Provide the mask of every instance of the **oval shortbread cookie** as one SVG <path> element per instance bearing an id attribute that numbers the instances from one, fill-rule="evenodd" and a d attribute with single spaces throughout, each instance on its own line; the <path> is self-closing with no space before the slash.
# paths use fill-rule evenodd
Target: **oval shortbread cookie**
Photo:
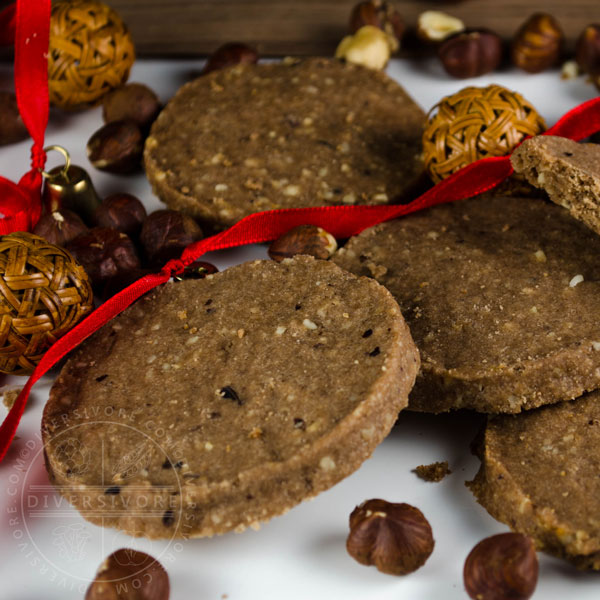
<path id="1" fill-rule="evenodd" d="M 407 399 L 418 369 L 418 354 L 398 306 L 388 291 L 371 279 L 358 278 L 328 262 L 301 257 L 279 263 L 266 261 L 247 263 L 199 280 L 168 284 L 132 306 L 78 349 L 66 364 L 52 389 L 44 414 L 42 430 L 50 477 L 61 493 L 91 521 L 152 538 L 206 536 L 245 528 L 284 512 L 305 498 L 314 496 L 357 469 L 389 431 Z"/>
<path id="2" fill-rule="evenodd" d="M 370 275 L 388 288 L 398 301 L 422 356 L 422 369 L 410 398 L 410 409 L 439 413 L 455 408 L 467 408 L 485 412 L 514 412 L 577 397 L 600 386 L 600 238 L 570 216 L 564 209 L 542 200 L 489 196 L 441 206 L 372 228 L 349 241 L 333 259 L 338 265 L 360 275 Z"/>
<path id="3" fill-rule="evenodd" d="M 473 481 L 468 484 L 478 501 L 497 519 L 509 525 L 512 529 L 532 536 L 540 549 L 568 560 L 581 568 L 600 569 L 600 458 L 597 451 L 600 446 L 600 393 L 595 391 L 577 400 L 542 408 L 526 414 L 498 416 L 490 419 L 476 449 L 482 462 L 481 468 Z"/>
<path id="4" fill-rule="evenodd" d="M 397 83 L 383 73 L 333 59 L 316 58 L 259 65 L 241 65 L 201 77 L 183 86 L 155 121 L 145 147 L 146 172 L 156 194 L 169 206 L 211 223 L 216 228 L 226 227 L 255 212 L 281 208 L 352 204 L 381 204 L 409 198 L 422 179 L 421 139 L 425 117 L 423 112 Z"/>

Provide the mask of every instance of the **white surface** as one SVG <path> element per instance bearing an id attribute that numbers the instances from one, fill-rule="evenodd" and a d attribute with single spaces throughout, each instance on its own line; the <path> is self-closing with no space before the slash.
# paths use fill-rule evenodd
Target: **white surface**
<path id="1" fill-rule="evenodd" d="M 36 386 L 15 443 L 0 469 L 0 535 L 0 600 L 63 600 L 83 598 L 86 586 L 104 556 L 118 547 L 133 546 L 159 557 L 169 571 L 173 600 L 205 599 L 256 600 L 393 600 L 467 599 L 462 584 L 462 566 L 467 553 L 482 538 L 508 528 L 492 519 L 475 501 L 463 483 L 477 472 L 478 461 L 470 455 L 469 444 L 481 420 L 476 415 L 456 414 L 437 417 L 402 413 L 395 429 L 360 470 L 330 490 L 263 526 L 261 530 L 178 544 L 135 539 L 87 523 L 63 502 L 56 511 L 57 494 L 44 488 L 48 483 L 40 453 L 39 428 L 41 413 L 52 377 Z M 356 564 L 345 551 L 348 515 L 357 503 L 374 496 L 419 506 L 431 523 L 436 541 L 435 551 L 424 567 L 408 577 L 396 578 Z M 494 81 L 517 90 L 530 100 L 551 124 L 566 111 L 594 95 L 595 90 L 581 79 L 562 82 L 556 72 L 532 76 L 514 72 L 498 73 L 468 81 L 450 80 L 435 63 L 394 61 L 387 70 L 427 110 L 443 96 L 469 85 L 485 85 Z M 75 115 L 52 113 L 46 144 L 61 144 L 70 150 L 74 163 L 88 169 L 101 196 L 123 190 L 138 195 L 150 210 L 160 207 L 143 176 L 121 177 L 95 172 L 85 157 L 85 142 L 101 124 L 100 108 Z M 580 573 L 561 561 L 540 554 L 540 579 L 534 598 L 541 600 L 596 600 L 600 595 L 600 580 L 597 574 Z M 202 66 L 201 61 L 137 61 L 130 80 L 148 83 L 165 101 Z M 0 174 L 16 179 L 28 168 L 29 142 L 0 149 Z M 454 473 L 439 484 L 422 482 L 410 471 L 417 465 L 447 459 Z M 263 246 L 216 253 L 208 258 L 222 268 L 250 258 L 267 256 Z M 11 88 L 11 69 L 0 66 L 0 87 Z M 76 533 L 81 546 L 65 544 L 61 532 Z M 58 164 L 59 156 L 53 155 L 49 167 Z M 39 511 L 45 501 L 49 508 Z"/>

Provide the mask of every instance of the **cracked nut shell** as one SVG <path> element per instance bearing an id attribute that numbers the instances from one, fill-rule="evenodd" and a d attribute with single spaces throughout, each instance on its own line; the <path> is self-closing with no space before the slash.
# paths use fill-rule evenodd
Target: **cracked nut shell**
<path id="1" fill-rule="evenodd" d="M 246 44 L 234 42 L 230 42 L 221 46 L 210 55 L 202 71 L 202 75 L 213 71 L 222 69 L 239 64 L 253 64 L 258 62 L 258 52 Z"/>
<path id="2" fill-rule="evenodd" d="M 538 561 L 534 544 L 531 538 L 519 533 L 505 533 L 489 537 L 481 541 L 472 549 L 465 562 L 463 574 L 465 588 L 470 597 L 475 600 L 528 600 L 533 594 L 537 585 L 538 573 Z"/>
<path id="3" fill-rule="evenodd" d="M 108 93 L 103 99 L 103 118 L 105 123 L 123 120 L 131 120 L 135 122 L 143 129 L 148 129 L 157 116 L 161 109 L 161 104 L 157 95 L 148 87 L 140 83 L 128 83 Z"/>
<path id="4" fill-rule="evenodd" d="M 385 32 L 389 37 L 392 45 L 392 52 L 398 51 L 399 45 L 405 30 L 405 24 L 399 12 L 393 4 L 384 0 L 366 0 L 355 5 L 351 13 L 349 25 L 351 33 L 355 33 L 365 25 L 370 25 L 378 28 Z"/>
<path id="5" fill-rule="evenodd" d="M 147 216 L 146 209 L 138 198 L 130 194 L 124 193 L 116 193 L 106 197 L 98 207 L 95 212 L 94 218 L 97 226 L 112 228 L 124 233 L 131 237 L 138 235 L 141 229 L 143 223 Z"/>
<path id="6" fill-rule="evenodd" d="M 268 253 L 271 259 L 280 262 L 286 258 L 290 258 L 299 254 L 304 254 L 312 256 L 318 259 L 329 259 L 338 247 L 335 238 L 322 228 L 312 225 L 301 225 L 290 230 L 269 245 Z"/>
<path id="7" fill-rule="evenodd" d="M 371 499 L 356 507 L 350 516 L 350 531 L 346 544 L 348 553 L 361 564 L 375 566 L 380 572 L 396 575 L 409 574 L 422 566 L 433 552 L 434 542 L 431 526 L 420 510 L 408 504 L 402 503 L 392 503 L 379 499 Z"/>
<path id="8" fill-rule="evenodd" d="M 140 261 L 133 243 L 127 235 L 114 229 L 103 227 L 95 227 L 74 239 L 67 245 L 67 249 L 83 267 L 92 281 L 93 286 L 98 290 L 109 279 L 123 272 L 140 268 Z"/>
<path id="9" fill-rule="evenodd" d="M 462 20 L 441 11 L 429 10 L 419 14 L 417 25 L 417 36 L 422 40 L 427 42 L 436 44 L 441 42 L 452 36 L 465 30 L 465 26 Z"/>
<path id="10" fill-rule="evenodd" d="M 575 53 L 577 63 L 583 71 L 593 76 L 600 75 L 600 24 L 593 24 L 587 26 L 580 35 L 577 41 Z"/>
<path id="11" fill-rule="evenodd" d="M 38 235 L 53 244 L 64 247 L 71 241 L 80 235 L 88 231 L 88 228 L 79 216 L 75 213 L 66 209 L 61 209 L 55 211 L 46 213 L 41 216 L 33 231 L 34 234 Z"/>
<path id="12" fill-rule="evenodd" d="M 502 60 L 502 40 L 497 34 L 488 30 L 468 30 L 449 37 L 439 46 L 438 55 L 447 73 L 456 78 L 465 78 L 476 77 L 495 70 Z"/>
<path id="13" fill-rule="evenodd" d="M 20 115 L 15 94 L 7 91 L 0 91 L 0 146 L 19 142 L 29 137 L 29 133 Z"/>
<path id="14" fill-rule="evenodd" d="M 545 13 L 535 13 L 521 26 L 511 44 L 511 54 L 512 62 L 518 67 L 530 73 L 540 72 L 555 65 L 560 57 L 564 40 L 564 35 L 560 26 L 554 17 Z"/>
<path id="15" fill-rule="evenodd" d="M 122 120 L 108 123 L 95 132 L 90 138 L 87 144 L 87 156 L 93 166 L 100 170 L 118 174 L 124 174 L 134 172 L 140 168 L 144 141 L 144 137 L 138 124 L 132 120 Z"/>
<path id="16" fill-rule="evenodd" d="M 88 588 L 84 600 L 168 600 L 170 593 L 170 587 L 168 574 L 159 562 L 151 556 L 142 552 L 126 548 L 122 548 L 108 556 L 98 569 L 95 579 Z"/>

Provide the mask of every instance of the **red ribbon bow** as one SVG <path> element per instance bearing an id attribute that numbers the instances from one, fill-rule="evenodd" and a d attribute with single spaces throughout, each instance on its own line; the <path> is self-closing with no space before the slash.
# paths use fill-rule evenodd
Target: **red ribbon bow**
<path id="1" fill-rule="evenodd" d="M 276 210 L 252 214 L 225 231 L 188 246 L 179 260 L 169 261 L 159 273 L 145 276 L 103 304 L 50 347 L 27 382 L 0 428 L 0 461 L 4 456 L 13 438 L 22 415 L 32 386 L 66 354 L 145 293 L 169 280 L 172 274 L 177 273 L 207 252 L 249 244 L 271 241 L 297 225 L 310 224 L 322 227 L 338 238 L 348 238 L 371 226 L 440 204 L 468 198 L 492 189 L 513 173 L 509 156 L 482 159 L 465 167 L 407 205 L 363 206 L 339 206 Z M 0 177 L 0 211 L 7 216 L 0 223 L 0 234 L 29 229 L 37 222 L 41 208 L 40 193 L 41 179 L 38 168 L 44 164 L 43 139 L 48 113 L 47 58 L 50 0 L 16 0 L 16 13 L 12 7 L 0 14 L 0 42 L 10 42 L 16 15 L 15 55 L 15 79 L 19 109 L 34 141 L 32 156 L 32 170 L 23 177 L 18 185 Z M 600 130 L 600 97 L 584 103 L 567 113 L 546 134 L 567 137 L 578 141 Z"/>

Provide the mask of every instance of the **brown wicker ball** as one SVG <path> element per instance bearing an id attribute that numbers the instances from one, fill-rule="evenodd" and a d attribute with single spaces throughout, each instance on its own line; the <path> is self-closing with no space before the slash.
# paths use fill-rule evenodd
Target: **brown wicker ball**
<path id="1" fill-rule="evenodd" d="M 466 165 L 484 157 L 505 155 L 511 152 L 525 137 L 540 134 L 547 128 L 545 122 L 532 105 L 519 94 L 497 85 L 491 85 L 484 88 L 468 87 L 453 95 L 443 98 L 432 110 L 438 109 L 430 118 L 423 135 L 423 148 L 425 165 L 433 181 L 437 183 Z"/>
<path id="2" fill-rule="evenodd" d="M 105 4 L 96 0 L 70 0 L 53 3 L 51 15 L 49 51 L 49 91 L 51 103 L 64 109 L 75 110 L 96 104 L 105 94 L 126 82 L 131 67 L 135 59 L 135 52 L 132 39 L 126 26 L 116 12 Z"/>
<path id="3" fill-rule="evenodd" d="M 26 376 L 32 371 L 50 345 L 70 329 L 93 308 L 93 295 L 90 283 L 84 269 L 64 250 L 31 233 L 18 232 L 0 237 L 0 372 Z"/>

